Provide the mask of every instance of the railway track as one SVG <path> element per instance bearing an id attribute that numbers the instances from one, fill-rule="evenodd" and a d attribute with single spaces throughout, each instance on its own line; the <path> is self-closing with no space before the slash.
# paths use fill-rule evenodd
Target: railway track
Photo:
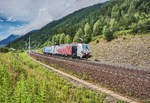
<path id="1" fill-rule="evenodd" d="M 106 72 L 117 74 L 125 75 L 128 76 L 132 76 L 130 77 L 135 76 L 137 77 L 137 79 L 141 80 L 139 79 L 147 81 L 150 80 L 150 69 L 148 70 L 144 70 L 139 68 L 127 67 L 129 68 L 121 66 L 116 66 L 108 64 L 104 64 L 92 61 L 86 59 L 82 59 L 74 58 L 74 59 L 70 57 L 71 58 L 66 57 L 56 56 L 49 55 L 37 53 L 36 52 L 32 52 L 32 53 L 47 57 L 50 57 L 56 59 L 56 58 L 59 59 L 63 60 L 68 61 L 79 63 L 85 64 L 87 65 L 91 65 L 98 69 L 102 69 Z M 99 68 L 99 67 L 103 67 L 104 68 Z"/>
<path id="2" fill-rule="evenodd" d="M 121 93 L 126 94 L 128 93 L 130 95 L 137 98 L 148 99 L 150 98 L 150 73 L 148 70 L 136 69 L 120 67 L 99 63 L 93 62 L 86 60 L 73 59 L 69 58 L 69 59 L 62 57 L 55 57 L 41 54 L 33 52 L 31 52 L 31 56 L 32 56 L 38 60 L 43 60 L 47 63 L 57 65 L 55 66 L 63 68 L 67 71 L 70 71 L 75 74 L 81 76 L 85 75 L 88 77 L 85 79 L 91 79 L 96 83 L 102 83 L 107 85 L 111 88 L 114 88 Z"/>

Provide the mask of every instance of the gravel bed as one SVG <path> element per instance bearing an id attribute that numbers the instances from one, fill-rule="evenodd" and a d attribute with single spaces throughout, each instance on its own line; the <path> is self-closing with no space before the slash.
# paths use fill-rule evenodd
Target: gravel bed
<path id="1" fill-rule="evenodd" d="M 68 60 L 64 58 L 59 58 L 51 57 L 40 54 L 35 53 L 31 53 L 31 57 L 32 56 L 38 60 L 43 60 L 48 63 L 51 64 L 55 65 L 58 67 L 64 68 L 64 69 L 82 77 L 84 76 L 86 77 L 85 79 L 94 81 L 96 83 L 101 83 L 106 85 L 110 87 L 108 88 L 114 89 L 118 91 L 123 94 L 127 94 L 134 97 L 143 99 L 147 99 L 150 98 L 150 72 L 139 69 L 132 69 L 124 68 L 119 66 L 115 66 L 99 63 L 92 62 L 83 60 Z"/>

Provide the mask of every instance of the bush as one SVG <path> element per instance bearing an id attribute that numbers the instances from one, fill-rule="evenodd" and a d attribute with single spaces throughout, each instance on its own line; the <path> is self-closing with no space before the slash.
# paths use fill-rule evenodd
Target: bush
<path id="1" fill-rule="evenodd" d="M 93 36 L 91 39 L 91 41 L 95 41 L 95 40 L 103 38 L 103 34 L 101 34 L 97 36 Z"/>
<path id="2" fill-rule="evenodd" d="M 96 62 L 101 61 L 99 59 L 95 58 L 94 61 L 98 61 Z"/>
<path id="3" fill-rule="evenodd" d="M 99 40 L 96 40 L 96 44 L 99 43 Z"/>
<path id="4" fill-rule="evenodd" d="M 132 30 L 130 29 L 128 30 L 126 30 L 118 31 L 114 33 L 114 37 L 117 37 L 123 35 L 131 34 L 132 32 Z"/>
<path id="5" fill-rule="evenodd" d="M 113 33 L 111 30 L 107 29 L 104 34 L 105 39 L 108 41 L 110 41 L 114 38 Z"/>
<path id="6" fill-rule="evenodd" d="M 8 48 L 0 48 L 0 52 L 6 53 L 10 51 L 9 50 Z"/>

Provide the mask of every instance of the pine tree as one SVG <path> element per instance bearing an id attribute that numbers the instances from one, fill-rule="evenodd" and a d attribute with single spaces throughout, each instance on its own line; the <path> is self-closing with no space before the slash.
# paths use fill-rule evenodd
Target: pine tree
<path id="1" fill-rule="evenodd" d="M 57 34 L 56 37 L 56 43 L 54 44 L 59 45 L 60 35 L 61 34 Z"/>
<path id="2" fill-rule="evenodd" d="M 56 42 L 56 36 L 55 34 L 52 38 L 52 42 L 54 46 Z"/>
<path id="3" fill-rule="evenodd" d="M 92 32 L 91 27 L 88 22 L 87 24 L 86 22 L 84 29 L 85 35 L 91 35 Z"/>
<path id="4" fill-rule="evenodd" d="M 81 28 L 79 28 L 74 37 L 73 42 L 80 42 L 84 40 L 82 40 L 83 34 L 83 32 Z"/>
<path id="5" fill-rule="evenodd" d="M 89 23 L 86 23 L 84 29 L 85 34 L 83 38 L 83 40 L 86 44 L 87 43 L 91 40 L 91 35 L 92 31 L 90 26 Z"/>
<path id="6" fill-rule="evenodd" d="M 68 35 L 65 36 L 65 41 L 63 41 L 67 44 L 70 44 L 72 41 L 70 36 Z"/>
<path id="7" fill-rule="evenodd" d="M 104 36 L 107 41 L 110 41 L 114 38 L 112 30 L 111 31 L 110 27 L 106 26 L 104 26 L 103 31 Z"/>
<path id="8" fill-rule="evenodd" d="M 97 20 L 93 27 L 93 36 L 95 36 L 101 33 L 102 28 L 101 25 L 100 20 Z"/>
<path id="9" fill-rule="evenodd" d="M 65 36 L 65 34 L 63 32 L 61 35 L 60 33 L 59 44 L 64 44 Z"/>

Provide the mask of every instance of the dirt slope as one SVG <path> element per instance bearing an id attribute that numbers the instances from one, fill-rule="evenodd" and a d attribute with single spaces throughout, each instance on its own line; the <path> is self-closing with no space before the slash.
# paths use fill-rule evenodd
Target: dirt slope
<path id="1" fill-rule="evenodd" d="M 145 34 L 147 35 L 128 35 L 120 37 L 117 39 L 115 39 L 110 42 L 106 42 L 106 41 L 102 39 L 97 39 L 99 40 L 94 41 L 89 44 L 91 47 L 93 57 L 90 59 L 94 60 L 98 59 L 100 62 L 108 62 L 118 64 L 129 65 L 139 67 L 144 67 L 149 68 L 150 66 L 150 34 Z M 99 43 L 96 43 L 96 41 L 99 41 Z"/>

